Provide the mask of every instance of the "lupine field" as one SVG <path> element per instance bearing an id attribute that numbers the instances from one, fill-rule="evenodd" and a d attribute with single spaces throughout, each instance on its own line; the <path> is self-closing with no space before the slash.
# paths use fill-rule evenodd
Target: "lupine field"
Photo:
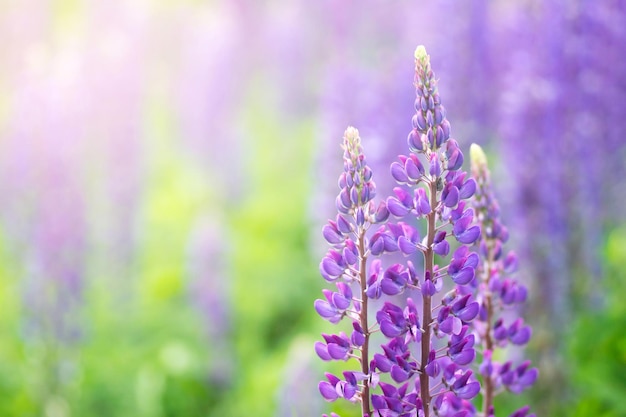
<path id="1" fill-rule="evenodd" d="M 309 417 L 439 417 L 626 416 L 626 44 L 626 0 L 435 0 L 203 1 L 0 0 L 0 413 L 0 417 L 196 417 Z"/>

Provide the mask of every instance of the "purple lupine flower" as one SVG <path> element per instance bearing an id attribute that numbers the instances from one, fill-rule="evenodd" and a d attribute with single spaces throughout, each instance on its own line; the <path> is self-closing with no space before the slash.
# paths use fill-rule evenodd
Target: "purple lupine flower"
<path id="1" fill-rule="evenodd" d="M 508 182 L 511 202 L 506 206 L 516 212 L 511 226 L 528 235 L 518 237 L 520 255 L 533 270 L 534 284 L 539 289 L 532 309 L 550 322 L 550 330 L 542 336 L 554 339 L 551 345 L 556 347 L 564 340 L 560 336 L 570 321 L 574 300 L 593 309 L 601 307 L 604 298 L 602 294 L 603 265 L 598 249 L 601 245 L 602 230 L 608 225 L 624 220 L 625 181 L 606 181 L 602 179 L 620 177 L 624 171 L 626 121 L 623 116 L 626 100 L 626 88 L 622 82 L 626 64 L 619 57 L 626 44 L 626 35 L 621 24 L 626 18 L 626 8 L 619 2 L 578 2 L 574 4 L 561 0 L 521 2 L 512 9 L 509 18 L 504 17 L 498 27 L 501 45 L 509 51 L 502 61 L 511 65 L 501 69 L 503 83 L 499 118 L 500 122 L 501 153 L 511 178 Z M 539 160 L 550 162 L 542 164 L 540 169 L 528 169 Z M 585 283 L 575 283 L 583 276 Z M 585 288 L 582 294 L 576 288 Z"/>
<path id="2" fill-rule="evenodd" d="M 387 219 L 386 210 L 372 202 L 377 191 L 372 178 L 372 172 L 367 163 L 361 147 L 360 138 L 357 130 L 351 127 L 345 131 L 343 144 L 344 154 L 344 171 L 339 179 L 340 192 L 336 200 L 336 207 L 339 213 L 335 222 L 331 220 L 325 229 L 324 237 L 333 248 L 329 251 L 320 264 L 320 272 L 327 281 L 336 281 L 337 292 L 323 290 L 325 300 L 315 300 L 315 310 L 324 318 L 335 324 L 344 317 L 350 317 L 355 331 L 350 338 L 344 333 L 333 335 L 323 335 L 325 342 L 316 342 L 316 351 L 323 360 L 346 360 L 353 355 L 360 359 L 361 364 L 359 385 L 354 374 L 344 373 L 344 380 L 327 373 L 327 381 L 320 382 L 319 391 L 326 400 L 333 401 L 340 397 L 352 401 L 361 400 L 363 415 L 370 415 L 369 393 L 371 377 L 368 358 L 369 338 L 371 329 L 368 323 L 368 285 L 377 282 L 380 273 L 375 263 L 369 280 L 366 262 L 369 250 L 366 234 L 371 224 Z M 394 327 L 394 322 L 404 317 L 400 309 L 399 314 L 389 315 L 390 329 Z M 353 298 L 351 284 L 358 284 L 360 298 Z M 377 289 L 369 293 L 374 296 L 381 289 Z"/>
<path id="3" fill-rule="evenodd" d="M 415 115 L 412 120 L 413 128 L 408 136 L 409 156 L 402 155 L 391 167 L 391 175 L 399 185 L 382 205 L 374 203 L 375 190 L 371 170 L 366 164 L 356 129 L 349 127 L 344 136 L 344 171 L 339 180 L 340 193 L 335 200 L 339 216 L 324 227 L 323 235 L 331 248 L 320 263 L 320 272 L 325 280 L 336 283 L 338 292 L 323 289 L 324 299 L 315 300 L 316 311 L 333 324 L 347 317 L 352 321 L 355 332 L 351 338 L 345 334 L 323 335 L 324 342 L 316 342 L 315 351 L 324 360 L 345 360 L 354 357 L 361 363 L 359 372 L 344 372 L 343 379 L 329 373 L 319 385 L 320 394 L 329 402 L 340 398 L 361 403 L 362 416 L 418 415 L 429 417 L 443 397 L 457 405 L 459 415 L 471 415 L 474 407 L 467 401 L 478 394 L 480 385 L 467 365 L 473 361 L 475 337 L 468 324 L 479 314 L 479 306 L 466 286 L 473 282 L 479 256 L 468 249 L 481 235 L 480 227 L 474 224 L 474 210 L 465 203 L 476 190 L 476 182 L 460 170 L 463 158 L 457 142 L 450 137 L 451 129 L 437 89 L 437 83 L 424 47 L 420 45 L 415 52 Z M 376 314 L 376 323 L 368 327 L 368 300 L 408 293 L 416 293 L 421 300 L 421 313 L 412 297 L 405 298 L 406 306 L 399 306 L 396 299 L 386 299 Z M 370 257 L 380 258 L 389 253 L 413 256 L 419 253 L 423 259 L 423 271 L 419 274 L 412 262 L 395 263 L 385 268 L 379 258 L 368 263 Z M 388 340 L 381 345 L 382 353 L 376 353 L 370 358 L 369 335 L 378 331 Z M 448 264 L 435 259 L 435 253 L 445 260 L 451 245 L 446 241 L 454 238 L 459 245 Z M 448 277 L 455 290 L 442 297 L 443 279 Z M 427 223 L 423 238 L 414 224 L 416 220 Z M 360 286 L 360 298 L 345 289 L 352 284 Z M 365 234 L 374 223 L 385 223 L 370 235 Z M 431 390 L 430 379 L 440 377 L 442 382 Z M 379 381 L 386 372 L 394 383 Z M 434 321 L 434 311 L 441 309 Z M 412 344 L 419 344 L 418 349 L 412 349 Z M 447 338 L 447 345 L 438 341 Z M 380 387 L 382 394 L 373 393 Z M 441 297 L 441 306 L 435 303 Z"/>
<path id="4" fill-rule="evenodd" d="M 229 336 L 232 330 L 232 313 L 231 304 L 232 282 L 229 278 L 231 274 L 229 261 L 230 251 L 227 235 L 218 216 L 213 214 L 212 218 L 203 218 L 199 220 L 190 237 L 187 252 L 187 271 L 190 279 L 188 291 L 190 300 L 203 317 L 205 335 L 211 342 L 210 364 L 208 373 L 208 377 L 213 386 L 222 388 L 227 386 L 232 382 L 234 374 L 234 360 L 232 352 L 232 348 L 229 344 Z"/>
<path id="5" fill-rule="evenodd" d="M 502 247 L 509 237 L 507 229 L 501 222 L 499 205 L 493 194 L 486 156 L 478 145 L 473 144 L 470 150 L 472 173 L 477 185 L 476 192 L 472 200 L 478 222 L 482 230 L 481 239 L 477 243 L 482 261 L 477 268 L 479 282 L 475 283 L 481 311 L 475 323 L 477 332 L 483 348 L 483 361 L 478 370 L 483 378 L 483 414 L 494 413 L 493 399 L 497 389 L 503 387 L 517 394 L 534 383 L 538 375 L 537 368 L 529 368 L 530 361 L 525 361 L 515 369 L 510 361 L 502 364 L 493 360 L 494 349 L 505 346 L 509 343 L 522 346 L 530 340 L 531 329 L 520 317 L 507 324 L 501 312 L 506 308 L 526 301 L 526 289 L 509 275 L 515 272 L 517 262 L 514 252 L 504 255 Z"/>

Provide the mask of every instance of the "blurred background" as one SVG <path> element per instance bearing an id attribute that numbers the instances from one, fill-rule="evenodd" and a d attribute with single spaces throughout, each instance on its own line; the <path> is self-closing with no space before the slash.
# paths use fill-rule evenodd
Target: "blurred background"
<path id="1" fill-rule="evenodd" d="M 320 398 L 316 386 L 327 366 L 312 351 L 320 332 L 334 331 L 312 308 L 326 282 L 318 274 L 318 261 L 325 251 L 320 228 L 333 213 L 337 177 L 342 169 L 340 143 L 346 125 L 357 126 L 382 196 L 392 188 L 387 166 L 404 150 L 413 110 L 413 51 L 419 43 L 427 46 L 454 134 L 465 152 L 474 141 L 486 148 L 511 240 L 507 246 L 522 255 L 520 278 L 530 289 L 530 302 L 524 315 L 535 331 L 527 352 L 541 372 L 538 384 L 521 398 L 502 397 L 496 405 L 504 411 L 528 402 L 539 416 L 626 416 L 626 364 L 626 211 L 626 2 L 622 0 L 429 0 L 206 1 L 0 0 L 0 416 L 81 416 L 159 417 L 172 416 L 316 416 L 331 409 Z M 336 405 L 342 416 L 358 415 L 357 409 Z"/>

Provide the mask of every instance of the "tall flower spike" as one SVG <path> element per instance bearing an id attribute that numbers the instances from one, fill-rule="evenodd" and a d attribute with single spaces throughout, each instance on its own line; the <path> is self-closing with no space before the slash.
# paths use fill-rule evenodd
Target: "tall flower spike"
<path id="1" fill-rule="evenodd" d="M 419 412 L 428 417 L 434 406 L 432 399 L 443 392 L 431 393 L 429 375 L 441 367 L 448 366 L 453 374 L 474 358 L 473 343 L 464 342 L 460 345 L 448 342 L 445 359 L 452 362 L 448 364 L 440 357 L 432 357 L 433 333 L 439 338 L 454 337 L 460 333 L 463 325 L 472 321 L 476 315 L 470 311 L 476 307 L 474 300 L 462 299 L 462 294 L 469 291 L 461 289 L 473 281 L 477 255 L 469 252 L 466 245 L 472 244 L 480 237 L 480 228 L 474 224 L 474 211 L 466 206 L 465 200 L 472 196 L 475 189 L 475 182 L 460 170 L 463 162 L 463 156 L 457 142 L 450 137 L 451 129 L 437 89 L 437 81 L 431 68 L 429 56 L 422 45 L 415 50 L 415 113 L 407 140 L 411 153 L 407 156 L 402 155 L 391 167 L 392 175 L 399 184 L 413 188 L 412 192 L 400 187 L 394 188 L 394 196 L 387 199 L 388 210 L 395 218 L 408 218 L 408 222 L 402 222 L 404 233 L 397 241 L 399 250 L 407 256 L 419 251 L 424 257 L 424 270 L 419 285 L 422 301 L 421 323 L 436 323 L 423 329 L 418 363 L 416 389 L 422 408 Z M 433 301 L 442 288 L 444 275 L 450 278 L 450 283 L 458 288 L 438 314 L 433 315 L 433 308 L 438 308 Z M 407 244 L 406 236 L 418 235 L 417 230 L 411 231 L 415 218 L 426 220 L 426 234 L 419 244 Z M 439 255 L 442 260 L 448 255 L 450 246 L 448 240 L 454 238 L 460 246 L 455 252 L 449 265 L 438 265 L 434 254 Z M 388 227 L 393 236 L 394 225 L 390 223 Z M 441 381 L 446 387 L 450 386 L 445 378 Z M 450 391 L 450 395 L 454 397 L 457 393 Z"/>
<path id="2" fill-rule="evenodd" d="M 482 343 L 483 357 L 479 370 L 483 380 L 483 415 L 494 415 L 493 399 L 497 390 L 503 387 L 517 394 L 534 383 L 538 375 L 537 368 L 529 368 L 530 361 L 525 361 L 514 369 L 511 361 L 501 364 L 493 361 L 493 353 L 495 349 L 502 347 L 509 343 L 520 345 L 527 344 L 532 330 L 523 324 L 523 320 L 519 318 L 507 325 L 499 314 L 505 307 L 522 303 L 526 300 L 526 288 L 510 277 L 517 267 L 517 259 L 513 252 L 504 255 L 502 247 L 508 239 L 508 231 L 500 220 L 499 207 L 491 188 L 490 175 L 486 157 L 482 149 L 477 144 L 472 144 L 470 150 L 471 166 L 472 174 L 477 184 L 477 189 L 472 202 L 483 234 L 479 242 L 481 262 L 477 270 L 479 278 L 477 289 L 480 308 L 477 330 Z"/>
<path id="3" fill-rule="evenodd" d="M 323 230 L 324 237 L 332 247 L 320 264 L 320 272 L 327 281 L 342 280 L 336 283 L 337 292 L 326 289 L 322 290 L 325 298 L 316 300 L 314 306 L 319 315 L 334 324 L 346 317 L 351 318 L 354 331 L 350 337 L 343 333 L 336 335 L 323 335 L 325 341 L 315 343 L 315 351 L 322 360 L 346 360 L 356 356 L 362 367 L 356 372 L 345 372 L 343 380 L 335 375 L 327 374 L 327 380 L 319 383 L 319 391 L 326 400 L 333 401 L 340 397 L 353 402 L 361 401 L 363 415 L 370 415 L 370 384 L 373 379 L 370 375 L 368 351 L 370 330 L 368 323 L 368 279 L 377 281 L 378 269 L 374 263 L 367 270 L 367 258 L 370 253 L 366 233 L 372 224 L 384 222 L 389 215 L 385 204 L 376 206 L 373 201 L 376 194 L 376 189 L 371 170 L 367 164 L 362 148 L 358 130 L 352 127 L 347 127 L 342 143 L 344 171 L 340 176 L 338 184 L 340 189 L 336 202 L 338 213 L 336 220 L 330 220 Z M 359 287 L 358 297 L 353 297 L 351 283 Z M 369 297 L 373 296 L 378 290 L 370 291 Z"/>

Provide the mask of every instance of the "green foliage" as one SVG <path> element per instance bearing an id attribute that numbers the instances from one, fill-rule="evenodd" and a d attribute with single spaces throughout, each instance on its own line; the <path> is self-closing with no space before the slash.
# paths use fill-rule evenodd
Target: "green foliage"
<path id="1" fill-rule="evenodd" d="M 581 316 L 575 321 L 568 345 L 568 363 L 576 390 L 576 404 L 573 416 L 595 416 L 614 417 L 626 415 L 626 404 L 623 399 L 626 387 L 626 307 L 623 298 L 626 293 L 626 274 L 622 265 L 626 255 L 626 228 L 614 230 L 609 234 L 605 250 L 606 284 L 605 282 L 606 305 L 602 308 Z"/>

